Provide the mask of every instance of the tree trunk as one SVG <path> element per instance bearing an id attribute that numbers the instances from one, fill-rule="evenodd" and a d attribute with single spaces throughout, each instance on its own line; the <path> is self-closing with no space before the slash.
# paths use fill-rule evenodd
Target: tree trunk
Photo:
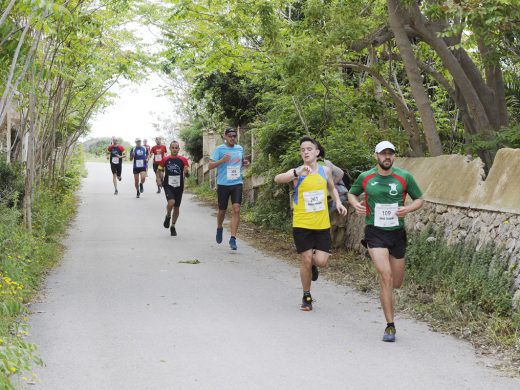
<path id="1" fill-rule="evenodd" d="M 12 60 L 7 80 L 4 91 L 0 100 L 0 123 L 2 123 L 5 117 L 5 113 L 9 108 L 10 100 L 8 97 L 11 95 L 12 83 L 18 59 L 22 45 L 28 30 L 30 26 L 30 17 L 21 35 Z"/>
<path id="2" fill-rule="evenodd" d="M 404 28 L 404 18 L 399 4 L 399 0 L 387 0 L 387 4 L 389 16 L 389 25 L 394 34 L 396 42 L 404 64 L 412 92 L 422 120 L 424 133 L 430 154 L 434 156 L 442 155 L 442 145 L 437 131 L 434 117 L 429 98 L 423 86 L 423 80 L 409 40 Z"/>
<path id="3" fill-rule="evenodd" d="M 34 176 L 34 134 L 36 118 L 35 109 L 35 97 L 34 84 L 32 83 L 32 87 L 29 96 L 29 125 L 28 136 L 27 159 L 26 164 L 25 189 L 23 202 L 24 208 L 24 219 L 25 225 L 29 232 L 32 233 L 32 200 Z"/>
<path id="4" fill-rule="evenodd" d="M 493 137 L 493 129 L 486 113 L 486 110 L 475 88 L 468 77 L 460 62 L 450 50 L 445 41 L 439 37 L 436 31 L 432 30 L 426 26 L 423 15 L 416 4 L 411 4 L 411 24 L 421 38 L 433 48 L 454 80 L 467 104 L 468 110 L 475 123 L 475 127 L 484 141 L 491 141 Z M 481 149 L 476 152 L 484 163 L 488 171 L 493 162 L 494 154 L 488 149 Z"/>
<path id="5" fill-rule="evenodd" d="M 14 5 L 16 1 L 17 0 L 11 0 L 2 14 L 0 18 L 0 27 L 4 23 L 7 17 Z"/>

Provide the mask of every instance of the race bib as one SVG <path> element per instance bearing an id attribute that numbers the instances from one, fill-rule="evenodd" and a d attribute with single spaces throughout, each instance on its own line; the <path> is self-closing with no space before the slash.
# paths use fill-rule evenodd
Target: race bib
<path id="1" fill-rule="evenodd" d="M 155 160 L 156 162 L 160 162 L 162 159 L 162 155 L 160 154 L 155 154 Z"/>
<path id="2" fill-rule="evenodd" d="M 394 227 L 399 225 L 399 220 L 396 214 L 398 207 L 398 203 L 388 204 L 382 204 L 376 203 L 375 207 L 374 222 L 375 227 Z"/>
<path id="3" fill-rule="evenodd" d="M 181 177 L 179 176 L 168 176 L 168 185 L 170 185 L 172 187 L 180 187 L 181 183 Z"/>
<path id="4" fill-rule="evenodd" d="M 305 204 L 306 212 L 316 212 L 320 211 L 325 210 L 325 190 L 316 190 L 318 191 L 313 191 L 303 192 L 303 196 Z"/>
<path id="5" fill-rule="evenodd" d="M 238 180 L 240 177 L 240 166 L 228 166 L 227 169 L 227 180 L 231 181 L 236 180 Z"/>
<path id="6" fill-rule="evenodd" d="M 119 158 L 117 157 L 112 157 L 112 163 L 115 164 L 119 164 Z"/>
<path id="7" fill-rule="evenodd" d="M 136 166 L 136 168 L 143 168 L 144 166 L 144 160 L 135 160 Z"/>

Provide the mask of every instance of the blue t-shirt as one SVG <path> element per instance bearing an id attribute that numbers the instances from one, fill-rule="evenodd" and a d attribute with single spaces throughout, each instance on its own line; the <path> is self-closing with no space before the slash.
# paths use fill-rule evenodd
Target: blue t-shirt
<path id="1" fill-rule="evenodd" d="M 146 159 L 147 155 L 147 149 L 142 146 L 134 148 L 131 154 L 134 160 L 133 167 L 134 168 L 146 168 L 146 163 L 147 163 Z"/>
<path id="2" fill-rule="evenodd" d="M 243 183 L 242 176 L 243 148 L 239 145 L 235 145 L 232 147 L 222 144 L 215 149 L 210 158 L 213 161 L 217 161 L 223 158 L 226 153 L 230 153 L 230 161 L 222 164 L 217 167 L 217 185 L 225 185 L 229 186 Z"/>

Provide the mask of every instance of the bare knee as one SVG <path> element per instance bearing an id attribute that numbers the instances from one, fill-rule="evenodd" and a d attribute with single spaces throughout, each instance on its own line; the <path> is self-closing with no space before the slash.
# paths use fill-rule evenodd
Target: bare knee
<path id="1" fill-rule="evenodd" d="M 232 210 L 234 214 L 239 214 L 240 212 L 240 204 L 233 204 L 232 206 Z"/>
<path id="2" fill-rule="evenodd" d="M 393 288 L 394 284 L 393 277 L 391 271 L 383 271 L 379 272 L 380 277 L 380 281 L 381 285 L 386 286 L 384 287 L 392 286 Z"/>

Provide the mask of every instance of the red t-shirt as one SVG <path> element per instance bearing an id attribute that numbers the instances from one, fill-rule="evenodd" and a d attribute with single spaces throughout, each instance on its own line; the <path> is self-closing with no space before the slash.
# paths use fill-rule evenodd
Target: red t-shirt
<path id="1" fill-rule="evenodd" d="M 156 145 L 151 148 L 151 155 L 153 155 L 153 164 L 159 164 L 167 153 L 167 150 L 165 145 Z"/>

